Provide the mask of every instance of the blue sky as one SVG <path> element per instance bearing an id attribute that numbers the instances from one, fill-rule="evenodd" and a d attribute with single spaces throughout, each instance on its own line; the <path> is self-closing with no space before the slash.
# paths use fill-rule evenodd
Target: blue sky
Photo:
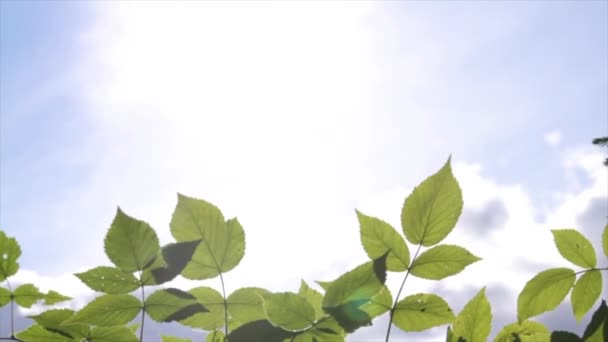
<path id="1" fill-rule="evenodd" d="M 483 274 L 483 265 L 457 276 L 468 291 L 465 296 L 456 289 L 438 288 L 454 298 L 471 297 L 477 284 L 498 283 L 508 275 L 519 277 L 520 283 L 495 290 L 496 298 L 514 296 L 530 276 L 556 261 L 548 229 L 573 226 L 597 240 L 606 217 L 606 169 L 601 166 L 604 151 L 590 145 L 591 138 L 608 134 L 608 3 L 600 1 L 526 2 L 467 2 L 209 3 L 161 3 L 1 1 L 0 12 L 0 228 L 19 240 L 24 252 L 20 262 L 30 277 L 65 280 L 71 274 L 106 262 L 101 241 L 118 205 L 130 214 L 153 224 L 164 242 L 169 242 L 168 224 L 177 191 L 214 202 L 229 216 L 238 216 L 247 231 L 248 250 L 241 268 L 233 274 L 233 288 L 253 282 L 279 291 L 292 287 L 302 276 L 309 281 L 335 275 L 365 260 L 358 242 L 355 206 L 398 226 L 399 208 L 412 187 L 436 170 L 451 153 L 464 194 L 465 208 L 454 242 L 462 241 L 490 264 L 489 252 L 514 269 L 504 274 Z M 520 243 L 517 234 L 536 234 L 548 243 L 528 252 L 521 242 L 522 256 L 503 254 L 494 246 L 470 232 L 487 231 L 487 239 Z M 280 277 L 259 278 L 259 265 L 276 261 L 266 250 L 270 243 L 283 258 L 275 267 L 285 270 Z M 310 248 L 292 241 L 310 242 L 319 253 L 304 259 Z M 505 314 L 497 324 L 502 326 L 514 319 Z"/>

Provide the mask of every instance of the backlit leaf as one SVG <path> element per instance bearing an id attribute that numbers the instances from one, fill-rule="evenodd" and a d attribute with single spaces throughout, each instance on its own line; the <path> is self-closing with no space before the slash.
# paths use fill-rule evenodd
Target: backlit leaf
<path id="1" fill-rule="evenodd" d="M 66 309 L 51 309 L 53 310 L 48 310 L 38 315 L 30 316 L 30 318 L 40 325 L 53 332 L 61 334 L 65 336 L 71 337 L 77 340 L 83 339 L 89 336 L 90 330 L 89 326 L 84 324 L 63 324 L 74 315 L 74 311 Z"/>
<path id="2" fill-rule="evenodd" d="M 518 319 L 520 322 L 547 311 L 552 310 L 560 304 L 566 296 L 572 287 L 575 281 L 575 274 L 573 270 L 566 268 L 554 268 L 539 273 L 526 283 L 525 287 L 519 295 L 517 304 L 518 310 Z"/>
<path id="3" fill-rule="evenodd" d="M 602 236 L 602 244 L 604 253 L 607 258 L 608 256 L 608 224 L 607 224 L 604 229 Z"/>
<path id="4" fill-rule="evenodd" d="M 416 294 L 407 297 L 397 303 L 393 318 L 393 323 L 403 331 L 422 331 L 434 327 L 450 323 L 454 320 L 455 316 L 448 304 L 439 296 L 432 294 Z"/>
<path id="5" fill-rule="evenodd" d="M 560 230 L 552 230 L 554 241 L 560 254 L 566 259 L 576 265 L 587 268 L 592 268 L 596 266 L 596 253 L 590 241 L 579 232 L 573 229 L 562 229 Z"/>
<path id="6" fill-rule="evenodd" d="M 468 342 L 482 342 L 486 341 L 491 329 L 492 314 L 490 304 L 485 294 L 485 288 L 482 288 L 466 305 L 456 318 L 453 324 L 453 332 L 456 342 L 459 338 L 463 338 Z"/>
<path id="7" fill-rule="evenodd" d="M 324 316 L 324 312 L 322 306 L 323 295 L 314 289 L 308 286 L 308 284 L 302 279 L 300 287 L 298 294 L 305 299 L 311 304 L 315 311 L 315 319 L 319 320 L 318 319 Z"/>
<path id="8" fill-rule="evenodd" d="M 101 326 L 106 326 L 125 325 L 135 318 L 142 308 L 142 304 L 140 300 L 131 295 L 125 294 L 119 294 L 115 295 L 105 295 L 98 297 L 91 302 L 66 321 L 66 323 L 83 323 Z"/>
<path id="9" fill-rule="evenodd" d="M 506 326 L 495 336 L 494 342 L 534 342 L 549 341 L 550 337 L 550 333 L 546 327 L 542 324 L 534 321 L 523 321 L 521 324 L 516 322 Z"/>
<path id="10" fill-rule="evenodd" d="M 411 267 L 410 272 L 416 276 L 427 279 L 438 280 L 459 273 L 467 266 L 481 259 L 474 255 L 464 248 L 459 246 L 451 245 L 438 245 L 423 252 L 419 257 L 415 259 Z"/>
<path id="11" fill-rule="evenodd" d="M 51 290 L 45 295 L 44 296 L 44 304 L 47 305 L 51 305 L 59 303 L 73 299 L 71 297 L 65 296 L 56 291 L 52 290 Z"/>
<path id="12" fill-rule="evenodd" d="M 221 331 L 216 330 L 211 332 L 206 336 L 205 342 L 226 342 L 225 334 Z"/>
<path id="13" fill-rule="evenodd" d="M 132 272 L 144 269 L 146 265 L 153 261 L 157 254 L 160 248 L 158 239 L 155 232 L 146 222 L 138 220 L 127 215 L 118 207 L 117 213 L 104 241 L 105 252 L 111 261 L 118 267 L 126 272 Z"/>
<path id="14" fill-rule="evenodd" d="M 271 293 L 265 289 L 252 287 L 247 288 L 241 288 L 236 290 L 228 296 L 227 300 L 228 302 L 228 311 L 231 317 L 242 323 L 246 323 L 254 321 L 267 319 L 263 307 L 263 297 L 268 297 Z"/>
<path id="15" fill-rule="evenodd" d="M 145 285 L 159 285 L 172 280 L 179 275 L 190 261 L 196 249 L 199 245 L 201 240 L 195 240 L 193 241 L 188 241 L 168 244 L 162 247 L 154 262 L 143 271 L 142 278 Z"/>
<path id="16" fill-rule="evenodd" d="M 11 296 L 11 292 L 7 289 L 3 287 L 0 287 L 0 307 L 2 307 L 6 305 L 10 302 Z"/>
<path id="17" fill-rule="evenodd" d="M 223 296 L 215 290 L 209 287 L 200 287 L 194 288 L 188 291 L 191 294 L 196 298 L 197 302 L 204 306 L 209 311 L 198 313 L 180 322 L 181 324 L 192 327 L 210 331 L 219 329 L 225 325 L 225 306 Z"/>
<path id="18" fill-rule="evenodd" d="M 110 327 L 94 327 L 91 331 L 88 341 L 95 342 L 138 342 L 139 340 L 137 336 L 129 329 L 123 326 L 114 326 Z"/>
<path id="19" fill-rule="evenodd" d="M 26 342 L 73 342 L 74 340 L 66 336 L 64 336 L 58 333 L 52 332 L 39 325 L 35 324 L 25 330 L 20 332 L 15 335 L 20 340 Z"/>
<path id="20" fill-rule="evenodd" d="M 269 321 L 274 325 L 289 331 L 296 331 L 305 329 L 313 325 L 315 320 L 315 311 L 312 305 L 304 298 L 294 293 L 284 292 L 286 293 L 274 293 L 265 298 L 264 303 L 264 307 Z"/>
<path id="21" fill-rule="evenodd" d="M 161 336 L 161 342 L 192 342 L 191 339 L 185 338 L 180 338 L 172 336 L 162 335 Z"/>
<path id="22" fill-rule="evenodd" d="M 208 311 L 206 308 L 197 301 L 196 297 L 189 293 L 175 288 L 168 288 L 155 291 L 145 301 L 146 312 L 151 318 L 157 322 L 167 322 L 180 321 L 192 316 L 195 314 Z"/>
<path id="23" fill-rule="evenodd" d="M 602 291 L 602 276 L 599 270 L 593 270 L 585 273 L 577 280 L 572 290 L 571 297 L 571 302 L 574 315 L 579 322 L 585 314 L 591 309 L 599 297 Z"/>
<path id="24" fill-rule="evenodd" d="M 413 191 L 406 199 L 402 208 L 401 219 L 402 228 L 407 239 L 414 244 L 421 244 L 428 247 L 437 244 L 447 236 L 454 227 L 461 213 L 463 205 L 461 190 L 451 171 L 450 158 L 442 168 L 436 173 L 425 180 L 418 186 Z"/>
<path id="25" fill-rule="evenodd" d="M 392 271 L 405 271 L 409 265 L 410 257 L 408 248 L 403 238 L 391 225 L 377 218 L 365 215 L 358 211 L 356 212 L 360 225 L 360 232 L 361 242 L 368 256 L 373 260 L 379 258 L 388 252 L 387 262 L 387 270 Z"/>
<path id="26" fill-rule="evenodd" d="M 9 277 L 17 273 L 19 266 L 17 260 L 21 254 L 21 250 L 15 238 L 10 238 L 2 231 L 0 231 L 0 282 L 5 280 Z"/>
<path id="27" fill-rule="evenodd" d="M 22 307 L 29 308 L 35 303 L 40 300 L 44 298 L 44 294 L 39 291 L 37 287 L 32 284 L 23 284 L 16 288 L 13 293 L 15 301 L 18 305 Z"/>
<path id="28" fill-rule="evenodd" d="M 130 273 L 124 271 L 118 268 L 101 266 L 84 272 L 74 274 L 78 278 L 90 288 L 96 291 L 103 292 L 109 294 L 118 294 L 129 293 L 139 288 L 140 284 L 139 280 Z"/>
<path id="29" fill-rule="evenodd" d="M 178 198 L 178 203 L 173 215 L 171 223 L 171 232 L 177 241 L 183 241 L 202 240 L 194 253 L 192 260 L 183 270 L 182 275 L 189 279 L 206 279 L 215 277 L 221 272 L 226 272 L 234 268 L 240 261 L 244 255 L 245 247 L 245 238 L 243 229 L 236 218 L 224 222 L 223 216 L 219 209 L 210 203 L 202 200 L 187 197 L 180 194 Z"/>
<path id="30" fill-rule="evenodd" d="M 368 316 L 372 319 L 381 315 L 388 311 L 392 307 L 393 299 L 389 289 L 385 285 L 379 293 L 374 296 L 369 302 L 365 303 L 360 306 L 361 311 L 365 312 Z"/>

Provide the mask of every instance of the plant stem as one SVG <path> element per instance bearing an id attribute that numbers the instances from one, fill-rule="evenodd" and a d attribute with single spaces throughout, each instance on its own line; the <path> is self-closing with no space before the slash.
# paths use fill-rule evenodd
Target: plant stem
<path id="1" fill-rule="evenodd" d="M 141 298 L 142 304 L 141 321 L 140 332 L 140 336 L 139 338 L 140 342 L 143 342 L 144 325 L 145 319 L 146 310 L 145 301 L 145 294 L 144 285 L 142 279 L 142 273 L 140 273 L 140 278 Z"/>
<path id="2" fill-rule="evenodd" d="M 228 314 L 227 309 L 228 305 L 227 304 L 227 300 L 222 272 L 220 270 L 219 275 L 221 283 L 223 299 L 224 309 L 224 314 L 225 326 L 224 324 L 225 335 L 226 341 L 228 337 Z"/>
<path id="3" fill-rule="evenodd" d="M 14 297 L 10 283 L 8 279 L 6 279 L 6 284 L 10 294 L 10 330 L 11 328 L 10 337 L 11 339 L 15 339 L 14 315 Z"/>
<path id="4" fill-rule="evenodd" d="M 399 289 L 396 296 L 395 295 L 394 303 L 390 310 L 389 315 L 389 319 L 386 336 L 385 341 L 386 342 L 390 341 L 389 340 L 392 324 L 394 313 L 396 309 L 396 306 L 398 302 L 406 281 L 410 273 L 411 268 L 414 263 L 421 248 L 422 244 L 419 244 L 417 249 L 411 262 L 410 265 L 407 270 L 403 280 Z"/>

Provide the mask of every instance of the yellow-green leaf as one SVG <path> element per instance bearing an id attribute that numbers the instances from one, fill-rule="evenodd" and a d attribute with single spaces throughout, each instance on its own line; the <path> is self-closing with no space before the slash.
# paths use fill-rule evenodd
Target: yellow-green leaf
<path id="1" fill-rule="evenodd" d="M 33 304 L 40 300 L 44 298 L 44 294 L 39 291 L 37 287 L 32 284 L 23 284 L 16 288 L 13 293 L 15 301 L 18 305 L 26 308 L 30 308 Z"/>
<path id="2" fill-rule="evenodd" d="M 195 296 L 190 293 L 174 288 L 168 288 L 155 291 L 146 299 L 145 304 L 146 312 L 151 318 L 157 322 L 166 322 L 181 321 L 198 313 L 209 311 L 204 306 L 200 304 Z"/>
<path id="3" fill-rule="evenodd" d="M 438 280 L 459 273 L 467 266 L 481 259 L 471 253 L 466 249 L 462 247 L 454 245 L 438 245 L 422 253 L 413 263 L 410 269 L 411 273 L 416 276 L 427 279 Z"/>
<path id="4" fill-rule="evenodd" d="M 217 291 L 209 287 L 201 286 L 202 287 L 197 287 L 187 291 L 194 296 L 199 303 L 203 305 L 209 312 L 204 312 L 198 313 L 180 322 L 181 324 L 192 327 L 210 331 L 219 329 L 225 325 L 225 306 L 223 296 Z"/>
<path id="5" fill-rule="evenodd" d="M 0 231 L 0 282 L 5 280 L 9 277 L 17 273 L 19 266 L 17 260 L 21 254 L 21 250 L 15 238 L 10 238 L 2 231 Z"/>
<path id="6" fill-rule="evenodd" d="M 596 253 L 590 241 L 579 232 L 573 229 L 562 229 L 560 230 L 552 230 L 554 241 L 560 254 L 566 259 L 576 265 L 587 268 L 594 268 L 596 265 Z"/>
<path id="7" fill-rule="evenodd" d="M 246 288 L 241 288 L 236 290 L 228 296 L 227 300 L 228 304 L 228 311 L 231 317 L 243 324 L 254 321 L 267 319 L 263 307 L 263 298 L 268 297 L 271 293 L 265 289 L 252 287 L 248 287 Z"/>
<path id="8" fill-rule="evenodd" d="M 66 336 L 62 335 L 58 333 L 52 332 L 39 325 L 35 324 L 25 330 L 20 332 L 15 335 L 19 340 L 27 342 L 73 342 L 74 340 Z"/>
<path id="9" fill-rule="evenodd" d="M 150 263 L 154 260 L 160 249 L 159 242 L 156 233 L 146 222 L 138 220 L 127 215 L 118 207 L 117 213 L 104 241 L 104 245 L 105 251 L 110 260 L 118 267 L 126 272 L 133 272 L 143 270 Z"/>
<path id="10" fill-rule="evenodd" d="M 91 331 L 88 341 L 95 342 L 138 342 L 139 340 L 131 330 L 126 327 L 122 326 L 103 327 L 94 327 Z"/>
<path id="11" fill-rule="evenodd" d="M 496 336 L 494 342 L 548 342 L 550 339 L 550 333 L 546 327 L 540 323 L 533 321 L 524 321 L 521 323 L 513 323 L 504 327 Z"/>
<path id="12" fill-rule="evenodd" d="M 300 287 L 298 294 L 305 299 L 311 304 L 315 311 L 315 317 L 317 320 L 323 316 L 324 316 L 324 312 L 322 308 L 322 303 L 323 295 L 314 289 L 308 286 L 308 284 L 302 279 Z"/>
<path id="13" fill-rule="evenodd" d="M 139 280 L 133 276 L 133 274 L 114 267 L 110 267 L 100 266 L 81 273 L 76 273 L 75 276 L 77 277 L 90 288 L 97 291 L 109 294 L 120 294 L 129 293 L 139 288 L 140 284 Z"/>
<path id="14" fill-rule="evenodd" d="M 387 262 L 387 270 L 392 271 L 405 271 L 409 265 L 410 257 L 408 248 L 402 236 L 389 224 L 375 217 L 365 215 L 358 211 L 356 212 L 360 225 L 360 236 L 363 247 L 369 257 L 373 260 L 379 258 L 388 252 Z"/>
<path id="15" fill-rule="evenodd" d="M 602 244 L 604 253 L 607 258 L 608 256 L 608 224 L 607 224 L 604 229 L 602 236 Z"/>
<path id="16" fill-rule="evenodd" d="M 407 297 L 397 303 L 393 318 L 393 323 L 403 331 L 422 331 L 434 327 L 450 323 L 454 320 L 455 316 L 448 304 L 439 296 L 432 294 L 416 294 Z"/>
<path id="17" fill-rule="evenodd" d="M 517 304 L 518 310 L 518 321 L 522 322 L 528 318 L 532 317 L 553 309 L 559 305 L 569 292 L 573 285 L 576 277 L 573 270 L 566 268 L 554 268 L 539 273 L 526 283 L 525 287 L 519 295 Z"/>
<path id="18" fill-rule="evenodd" d="M 289 331 L 296 331 L 305 329 L 313 325 L 315 321 L 315 311 L 312 305 L 304 298 L 294 293 L 287 292 L 283 293 L 277 293 L 269 295 L 264 301 L 264 307 L 269 321 L 274 325 Z"/>
<path id="19" fill-rule="evenodd" d="M 571 297 L 571 303 L 574 315 L 579 322 L 585 314 L 591 309 L 599 297 L 602 291 L 602 276 L 599 270 L 591 270 L 583 274 L 576 282 L 572 290 Z"/>
<path id="20" fill-rule="evenodd" d="M 11 292 L 7 289 L 3 287 L 0 287 L 0 308 L 6 305 L 10 302 L 11 298 Z"/>
<path id="21" fill-rule="evenodd" d="M 486 342 L 491 329 L 492 316 L 490 304 L 485 294 L 485 287 L 484 287 L 466 304 L 464 308 L 457 316 L 453 324 L 453 334 L 456 341 L 460 338 L 464 338 L 468 342 Z"/>
<path id="22" fill-rule="evenodd" d="M 462 211 L 463 203 L 461 190 L 457 181 L 453 176 L 449 158 L 442 168 L 436 173 L 425 180 L 418 186 L 413 191 L 405 200 L 401 214 L 401 224 L 407 240 L 414 244 L 420 244 L 427 247 L 438 243 L 446 237 L 453 229 Z"/>
<path id="23" fill-rule="evenodd" d="M 142 308 L 142 304 L 138 299 L 131 295 L 125 294 L 118 294 L 116 295 L 105 295 L 98 297 L 83 308 L 74 315 L 68 319 L 65 323 L 83 323 L 100 326 L 108 326 L 125 325 L 135 318 Z"/>

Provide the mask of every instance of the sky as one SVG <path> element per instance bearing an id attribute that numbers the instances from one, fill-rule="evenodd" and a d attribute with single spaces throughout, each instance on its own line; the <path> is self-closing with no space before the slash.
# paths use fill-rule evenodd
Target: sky
<path id="1" fill-rule="evenodd" d="M 71 305 L 81 307 L 93 294 L 71 274 L 110 263 L 103 253 L 103 238 L 119 205 L 129 215 L 150 222 L 164 244 L 172 241 L 168 226 L 178 192 L 215 203 L 227 217 L 238 217 L 246 232 L 247 250 L 239 267 L 226 274 L 227 292 L 243 286 L 260 286 L 275 291 L 296 291 L 300 280 L 329 280 L 367 260 L 360 243 L 355 208 L 389 222 L 399 230 L 400 208 L 413 187 L 440 168 L 449 156 L 463 192 L 464 210 L 456 227 L 445 243 L 458 243 L 484 259 L 440 283 L 408 278 L 407 294 L 432 291 L 442 295 L 457 312 L 484 285 L 494 311 L 493 334 L 516 319 L 516 298 L 526 281 L 545 268 L 567 266 L 553 245 L 550 229 L 575 228 L 597 243 L 608 216 L 608 169 L 601 164 L 607 152 L 591 144 L 592 138 L 608 135 L 608 3 L 604 1 L 260 2 L 102 2 L 1 0 L 0 5 L 0 229 L 18 240 L 23 250 L 17 282 L 33 281 L 44 287 L 60 289 L 76 298 Z M 552 329 L 566 328 L 581 333 L 590 316 L 576 324 L 567 299 L 556 311 L 538 317 Z M 386 317 L 350 337 L 349 341 L 383 341 Z M 393 329 L 394 342 L 406 337 L 441 341 L 445 326 L 420 334 L 402 334 Z M 205 285 L 219 288 L 219 281 L 190 282 L 179 279 L 182 287 Z M 391 274 L 387 283 L 395 293 L 402 275 Z M 7 332 L 6 311 L 0 311 L 0 336 Z M 188 329 L 171 326 L 179 336 Z"/>

